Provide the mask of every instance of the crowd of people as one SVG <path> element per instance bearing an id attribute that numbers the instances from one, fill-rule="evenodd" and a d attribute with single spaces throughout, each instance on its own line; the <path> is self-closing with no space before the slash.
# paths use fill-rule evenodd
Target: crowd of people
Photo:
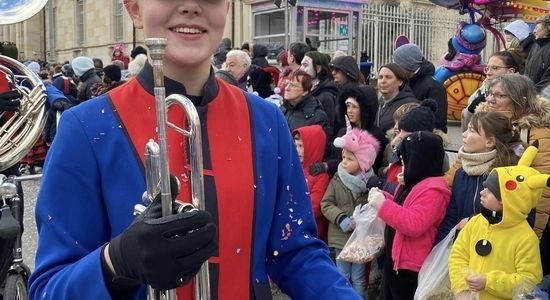
<path id="1" fill-rule="evenodd" d="M 548 247 L 548 219 L 550 200 L 547 188 L 535 187 L 523 207 L 503 200 L 498 183 L 484 183 L 495 168 L 515 166 L 527 147 L 536 143 L 538 151 L 529 167 L 545 174 L 550 173 L 550 164 L 546 158 L 550 149 L 550 110 L 547 54 L 550 35 L 550 16 L 539 18 L 533 33 L 525 22 L 518 20 L 505 27 L 507 49 L 493 54 L 485 65 L 486 80 L 472 96 L 462 114 L 463 143 L 456 161 L 450 163 L 444 149 L 448 145 L 447 128 L 447 96 L 444 86 L 433 78 L 435 69 L 417 45 L 409 44 L 397 48 L 393 54 L 393 61 L 382 65 L 378 71 L 375 87 L 368 85 L 369 74 L 362 74 L 354 57 L 339 53 L 334 57 L 310 49 L 306 42 L 295 42 L 279 55 L 280 73 L 274 78 L 265 69 L 265 64 L 254 64 L 255 49 L 263 47 L 255 45 L 251 54 L 238 49 L 227 52 L 227 61 L 220 63 L 219 73 L 244 90 L 255 93 L 279 106 L 293 135 L 309 188 L 319 238 L 327 243 L 333 260 L 361 297 L 369 299 L 412 299 L 416 291 L 418 272 L 433 246 L 444 238 L 455 226 L 459 232 L 475 232 L 489 239 L 488 232 L 523 223 L 526 236 L 521 243 L 532 259 L 500 268 L 498 264 L 487 266 L 467 262 L 477 260 L 470 251 L 476 245 L 464 244 L 468 238 L 459 235 L 461 256 L 472 269 L 468 275 L 457 275 L 457 267 L 450 268 L 452 288 L 461 297 L 470 297 L 465 291 L 480 293 L 481 299 L 504 299 L 512 297 L 512 289 L 524 280 L 537 284 L 542 282 L 542 274 L 550 274 Z M 382 257 L 368 264 L 351 263 L 337 259 L 356 226 L 352 217 L 355 207 L 367 203 L 380 209 L 378 215 L 386 224 L 386 246 Z M 263 91 L 257 89 L 256 77 L 250 74 L 265 73 Z M 518 260 L 517 254 L 508 251 L 504 260 Z M 499 205 L 493 206 L 486 199 L 492 192 Z M 507 213 L 514 214 L 513 220 L 502 216 Z M 454 267 L 455 251 L 449 264 Z M 548 278 L 543 285 L 548 290 Z M 352 139 L 355 143 L 341 143 Z M 265 91 L 267 84 L 272 90 Z"/>
<path id="2" fill-rule="evenodd" d="M 47 91 L 48 118 L 42 140 L 28 156 L 39 153 L 39 147 L 50 147 L 50 153 L 25 160 L 29 172 L 44 172 L 36 209 L 39 238 L 35 270 L 30 280 L 30 295 L 34 298 L 70 299 L 143 298 L 148 284 L 156 289 L 177 289 L 181 297 L 191 297 L 191 280 L 206 260 L 210 264 L 212 298 L 267 299 L 275 285 L 294 299 L 413 299 L 418 286 L 418 274 L 434 246 L 456 228 L 456 240 L 449 257 L 450 287 L 459 299 L 512 299 L 513 288 L 527 281 L 547 291 L 550 287 L 550 180 L 537 176 L 550 173 L 550 16 L 538 18 L 533 34 L 523 21 L 512 22 L 505 30 L 508 49 L 494 53 L 485 64 L 485 80 L 462 113 L 462 144 L 456 161 L 450 162 L 445 150 L 447 143 L 447 95 L 444 86 L 433 78 L 435 68 L 418 45 L 408 43 L 394 50 L 392 61 L 382 63 L 375 80 L 360 69 L 356 58 L 340 51 L 331 55 L 312 47 L 310 42 L 294 42 L 277 56 L 278 65 L 270 65 L 266 45 L 246 43 L 234 50 L 229 39 L 222 39 L 228 1 L 181 3 L 156 0 L 130 0 L 124 4 L 136 27 L 144 29 L 144 34 L 166 36 L 167 42 L 164 69 L 166 95 L 176 93 L 188 96 L 197 108 L 202 125 L 206 209 L 162 217 L 158 196 L 144 213 L 136 218 L 131 214 L 146 187 L 142 154 L 146 142 L 157 135 L 153 70 L 144 47 L 136 47 L 128 57 L 122 45 L 114 45 L 111 63 L 104 67 L 102 60 L 81 56 L 65 63 L 42 66 L 34 61 L 27 64 L 43 78 Z M 337 259 L 357 226 L 353 210 L 364 205 L 374 208 L 385 224 L 383 252 L 367 264 Z M 190 202 L 189 166 L 183 154 L 189 151 L 182 137 L 169 133 L 170 172 L 180 181 L 173 198 Z M 159 15 L 184 20 L 196 18 L 203 21 L 202 29 L 166 26 L 157 20 Z M 167 117 L 182 123 L 185 116 L 178 110 Z"/>

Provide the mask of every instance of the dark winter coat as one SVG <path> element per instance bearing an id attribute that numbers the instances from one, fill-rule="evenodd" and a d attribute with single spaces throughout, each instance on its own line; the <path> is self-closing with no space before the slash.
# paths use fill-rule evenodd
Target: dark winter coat
<path id="1" fill-rule="evenodd" d="M 385 101 L 382 99 L 379 105 L 378 112 L 376 120 L 376 124 L 381 131 L 385 132 L 394 126 L 393 113 L 402 105 L 408 103 L 415 102 L 419 102 L 415 97 L 411 90 L 406 87 L 396 95 L 393 99 L 389 101 Z"/>
<path id="2" fill-rule="evenodd" d="M 82 102 L 87 100 L 93 97 L 92 88 L 92 86 L 96 83 L 101 83 L 102 82 L 101 78 L 97 75 L 94 69 L 91 69 L 87 71 L 80 77 L 81 82 L 79 86 L 78 87 L 77 97 L 77 101 Z"/>
<path id="3" fill-rule="evenodd" d="M 464 218 L 470 217 L 480 212 L 480 192 L 484 189 L 483 185 L 486 175 L 471 176 L 466 173 L 462 167 L 456 171 L 453 183 L 450 203 L 447 208 L 446 215 L 443 221 L 440 225 L 436 238 L 435 244 L 442 240 L 450 231 L 454 227 Z"/>
<path id="4" fill-rule="evenodd" d="M 336 99 L 338 93 L 338 89 L 333 81 L 327 78 L 319 83 L 310 93 L 320 102 L 328 117 L 329 123 L 333 128 L 336 117 Z M 328 139 L 332 139 L 329 136 Z"/>
<path id="5" fill-rule="evenodd" d="M 310 94 L 308 94 L 297 104 L 293 106 L 286 100 L 281 107 L 281 109 L 288 123 L 289 129 L 292 131 L 300 127 L 317 124 L 322 126 L 327 136 L 332 136 L 332 129 L 329 123 L 327 115 L 318 100 Z"/>
<path id="6" fill-rule="evenodd" d="M 340 94 L 338 98 L 338 119 L 344 119 L 346 114 L 346 108 L 345 101 L 348 96 L 354 96 L 360 107 L 361 129 L 365 130 L 372 134 L 380 143 L 380 149 L 374 164 L 372 169 L 376 170 L 382 165 L 383 151 L 388 143 L 388 141 L 383 131 L 380 130 L 375 124 L 375 120 L 377 115 L 378 107 L 376 92 L 371 86 L 359 85 L 355 83 L 340 90 Z M 335 147 L 331 144 L 331 151 L 326 160 L 328 167 L 328 173 L 333 174 L 336 172 L 338 164 L 341 160 L 341 155 L 342 149 Z M 346 126 L 340 127 L 334 137 L 342 137 L 346 132 Z M 350 124 L 353 128 L 354 124 Z"/>
<path id="7" fill-rule="evenodd" d="M 529 77 L 534 82 L 538 92 L 541 92 L 544 88 L 550 84 L 550 38 L 542 38 L 540 39 L 536 39 L 534 44 L 528 56 L 525 68 L 525 75 Z"/>
<path id="8" fill-rule="evenodd" d="M 329 223 L 328 228 L 328 246 L 340 249 L 342 249 L 351 235 L 351 232 L 343 232 L 338 223 L 346 216 L 352 216 L 356 206 L 360 204 L 364 204 L 368 202 L 368 193 L 364 193 L 355 198 L 349 188 L 348 189 L 336 173 L 331 180 L 324 196 L 321 202 L 321 210 L 323 214 L 327 219 Z"/>
<path id="9" fill-rule="evenodd" d="M 437 110 L 435 114 L 436 119 L 435 128 L 439 129 L 446 133 L 447 131 L 447 107 L 448 107 L 446 90 L 442 84 L 435 80 L 433 76 L 435 71 L 434 65 L 428 61 L 424 61 L 418 71 L 409 81 L 409 85 L 412 90 L 415 97 L 420 101 L 430 98 L 435 100 L 437 104 Z"/>
<path id="10" fill-rule="evenodd" d="M 535 43 L 535 38 L 533 34 L 531 32 L 522 42 L 521 40 L 520 44 L 526 57 L 528 57 L 529 54 L 532 48 Z"/>
<path id="11" fill-rule="evenodd" d="M 252 64 L 263 68 L 269 66 L 269 64 L 266 58 L 268 54 L 268 50 L 266 46 L 261 44 L 257 44 L 253 46 L 253 53 Z"/>

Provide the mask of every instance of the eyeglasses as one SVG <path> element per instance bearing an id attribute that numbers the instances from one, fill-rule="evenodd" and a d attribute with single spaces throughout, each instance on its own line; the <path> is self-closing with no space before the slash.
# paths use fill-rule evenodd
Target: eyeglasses
<path id="1" fill-rule="evenodd" d="M 498 100 L 501 100 L 508 97 L 508 95 L 504 94 L 496 93 L 489 91 L 488 91 L 486 95 L 486 97 L 490 97 L 489 96 L 493 97 Z"/>
<path id="2" fill-rule="evenodd" d="M 511 68 L 508 66 L 491 66 L 487 65 L 484 69 L 485 74 L 486 73 L 490 70 L 493 71 L 493 72 L 503 68 Z"/>

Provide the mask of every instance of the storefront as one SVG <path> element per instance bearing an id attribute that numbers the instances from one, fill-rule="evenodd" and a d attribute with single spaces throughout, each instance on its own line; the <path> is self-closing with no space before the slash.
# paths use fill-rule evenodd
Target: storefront
<path id="1" fill-rule="evenodd" d="M 252 17 L 252 43 L 260 43 L 268 45 L 270 51 L 269 58 L 273 59 L 285 46 L 285 32 L 288 32 L 288 43 L 296 41 L 308 41 L 321 52 L 330 54 L 339 50 L 358 57 L 361 33 L 361 9 L 366 0 L 298 0 L 295 6 L 289 5 L 288 16 L 288 31 L 285 30 L 285 6 L 288 0 L 282 0 L 281 8 L 276 7 L 273 0 L 258 0 L 254 1 L 246 1 L 251 5 Z"/>

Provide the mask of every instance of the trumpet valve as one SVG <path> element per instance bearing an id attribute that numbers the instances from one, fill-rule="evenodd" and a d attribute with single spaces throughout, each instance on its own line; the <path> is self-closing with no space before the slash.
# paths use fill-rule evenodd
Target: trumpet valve
<path id="1" fill-rule="evenodd" d="M 173 206 L 174 214 L 175 214 L 197 210 L 197 208 L 195 208 L 195 206 L 189 203 L 178 201 L 180 200 L 176 200 L 173 202 Z"/>

